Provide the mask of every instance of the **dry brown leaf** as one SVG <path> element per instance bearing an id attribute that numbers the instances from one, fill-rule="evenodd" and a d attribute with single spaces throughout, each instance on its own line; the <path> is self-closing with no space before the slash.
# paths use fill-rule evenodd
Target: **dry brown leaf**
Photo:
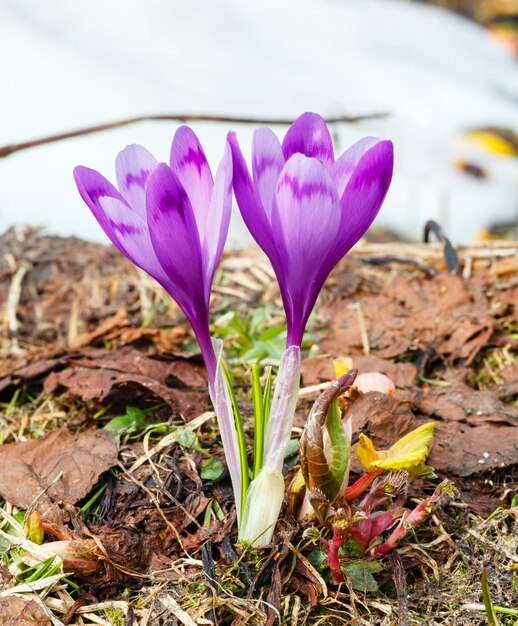
<path id="1" fill-rule="evenodd" d="M 75 434 L 66 429 L 59 429 L 40 439 L 19 443 L 6 444 L 0 447 L 0 493 L 3 498 L 18 507 L 25 509 L 36 503 L 42 515 L 52 510 L 53 503 L 60 501 L 73 505 L 87 495 L 103 473 L 115 465 L 117 461 L 117 451 L 113 436 L 106 430 L 92 430 Z"/>
<path id="2" fill-rule="evenodd" d="M 52 622 L 43 609 L 35 600 L 23 598 L 11 595 L 0 599 L 0 623 L 3 626 L 52 626 Z"/>
<path id="3" fill-rule="evenodd" d="M 499 325 L 495 311 L 491 310 L 482 289 L 471 285 L 458 276 L 441 274 L 427 279 L 419 279 L 415 277 L 398 276 L 379 293 L 365 295 L 361 297 L 339 296 L 322 307 L 318 312 L 330 319 L 329 333 L 319 346 L 335 356 L 343 355 L 354 356 L 362 353 L 363 347 L 357 309 L 350 305 L 359 300 L 371 350 L 377 357 L 388 358 L 397 357 L 416 350 L 425 351 L 432 349 L 434 353 L 444 358 L 456 359 L 461 358 L 471 362 L 480 349 L 488 345 L 495 330 Z"/>
<path id="4" fill-rule="evenodd" d="M 195 365 L 186 359 L 152 357 L 133 349 L 122 349 L 118 350 L 96 350 L 71 360 L 68 368 L 50 374 L 45 381 L 44 388 L 46 393 L 53 393 L 60 388 L 67 388 L 71 394 L 76 395 L 85 400 L 104 401 L 112 392 L 122 389 L 134 389 L 141 395 L 151 394 L 158 397 L 189 419 L 193 418 L 206 410 L 208 403 L 207 385 L 202 366 Z M 128 399 L 127 404 L 136 401 Z"/>

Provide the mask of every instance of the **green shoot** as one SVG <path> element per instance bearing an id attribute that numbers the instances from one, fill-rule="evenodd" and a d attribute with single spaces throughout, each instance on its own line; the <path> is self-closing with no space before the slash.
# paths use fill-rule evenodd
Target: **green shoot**
<path id="1" fill-rule="evenodd" d="M 89 512 L 91 508 L 101 497 L 107 487 L 107 483 L 103 484 L 83 506 L 81 510 L 85 515 Z"/>
<path id="2" fill-rule="evenodd" d="M 254 409 L 254 452 L 253 479 L 257 476 L 262 467 L 263 463 L 264 434 L 265 428 L 265 421 L 263 397 L 261 387 L 260 377 L 257 365 L 253 364 L 251 369 L 252 373 L 252 389 Z"/>
<path id="3" fill-rule="evenodd" d="M 52 556 L 46 560 L 41 563 L 34 571 L 31 575 L 23 579 L 25 583 L 35 582 L 35 581 L 50 577 L 56 573 L 60 567 L 62 562 L 61 559 Z"/>
<path id="4" fill-rule="evenodd" d="M 6 416 L 10 416 L 14 411 L 17 405 L 21 392 L 21 388 L 18 387 L 15 391 L 10 401 L 8 406 L 5 411 Z"/>
<path id="5" fill-rule="evenodd" d="M 149 327 L 152 323 L 158 311 L 160 303 L 160 299 L 156 294 L 153 299 L 150 307 L 142 322 L 142 327 L 145 328 Z"/>
<path id="6" fill-rule="evenodd" d="M 269 367 L 266 376 L 266 380 L 264 389 L 263 400 L 264 425 L 265 429 L 268 423 L 269 415 L 270 415 L 272 392 L 272 367 Z"/>
<path id="7" fill-rule="evenodd" d="M 216 499 L 212 499 L 207 507 L 205 511 L 203 525 L 205 526 L 209 525 L 212 520 L 216 519 L 220 521 L 225 521 L 225 516 L 219 504 Z"/>
<path id="8" fill-rule="evenodd" d="M 481 583 L 483 600 L 488 621 L 489 626 L 499 626 L 500 624 L 496 614 L 496 612 L 491 599 L 489 586 L 487 576 L 487 570 L 485 565 L 482 570 Z"/>
<path id="9" fill-rule="evenodd" d="M 336 480 L 341 485 L 344 479 L 345 474 L 349 465 L 350 455 L 350 441 L 344 430 L 342 423 L 342 414 L 336 401 L 331 404 L 326 421 L 326 426 L 332 446 L 332 461 L 329 468 Z"/>

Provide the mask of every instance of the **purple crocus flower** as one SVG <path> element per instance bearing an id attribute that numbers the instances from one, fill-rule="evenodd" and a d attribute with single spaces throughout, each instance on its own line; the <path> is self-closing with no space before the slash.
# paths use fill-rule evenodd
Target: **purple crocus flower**
<path id="1" fill-rule="evenodd" d="M 228 142 L 214 181 L 202 147 L 193 131 L 185 125 L 177 130 L 171 147 L 170 164 L 160 163 L 141 145 L 129 145 L 116 158 L 117 189 L 97 171 L 81 166 L 75 167 L 74 176 L 80 194 L 113 244 L 130 260 L 158 281 L 180 306 L 192 325 L 206 365 L 211 389 L 214 385 L 217 364 L 208 326 L 208 311 L 211 287 L 217 265 L 222 253 L 228 230 L 231 208 L 232 162 Z"/>
<path id="2" fill-rule="evenodd" d="M 289 128 L 281 145 L 275 134 L 268 128 L 259 128 L 254 132 L 252 150 L 252 180 L 234 133 L 228 134 L 232 151 L 234 193 L 246 225 L 257 242 L 270 259 L 278 280 L 287 317 L 288 333 L 287 346 L 301 344 L 306 323 L 325 280 L 335 265 L 365 233 L 378 213 L 391 181 L 393 166 L 393 147 L 391 142 L 365 136 L 335 160 L 331 136 L 323 119 L 315 113 L 304 113 Z"/>

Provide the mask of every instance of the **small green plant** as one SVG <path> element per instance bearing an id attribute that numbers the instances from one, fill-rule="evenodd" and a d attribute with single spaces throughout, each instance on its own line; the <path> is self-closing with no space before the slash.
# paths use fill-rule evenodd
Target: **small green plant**
<path id="1" fill-rule="evenodd" d="M 236 312 L 231 312 L 219 318 L 212 328 L 213 335 L 223 339 L 227 346 L 227 353 L 231 359 L 258 363 L 266 359 L 279 360 L 285 348 L 287 328 L 285 323 L 270 324 L 275 321 L 273 312 L 265 307 L 261 307 L 241 319 Z"/>
<path id="2" fill-rule="evenodd" d="M 143 410 L 137 407 L 127 406 L 125 414 L 113 417 L 105 424 L 104 429 L 110 431 L 114 436 L 119 446 L 123 437 L 132 438 L 137 438 L 150 431 L 155 437 L 166 433 L 169 427 L 167 422 L 156 423 L 151 421 L 150 414 L 162 405 L 156 405 Z"/>

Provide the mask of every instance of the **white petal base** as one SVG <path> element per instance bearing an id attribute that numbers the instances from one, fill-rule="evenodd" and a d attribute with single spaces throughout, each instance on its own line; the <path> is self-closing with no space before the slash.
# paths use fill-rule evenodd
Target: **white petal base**
<path id="1" fill-rule="evenodd" d="M 247 495 L 239 533 L 239 540 L 255 547 L 269 544 L 272 539 L 276 523 L 282 506 L 284 494 L 284 479 L 282 473 L 275 468 L 263 467 L 256 478 L 250 484 Z"/>

